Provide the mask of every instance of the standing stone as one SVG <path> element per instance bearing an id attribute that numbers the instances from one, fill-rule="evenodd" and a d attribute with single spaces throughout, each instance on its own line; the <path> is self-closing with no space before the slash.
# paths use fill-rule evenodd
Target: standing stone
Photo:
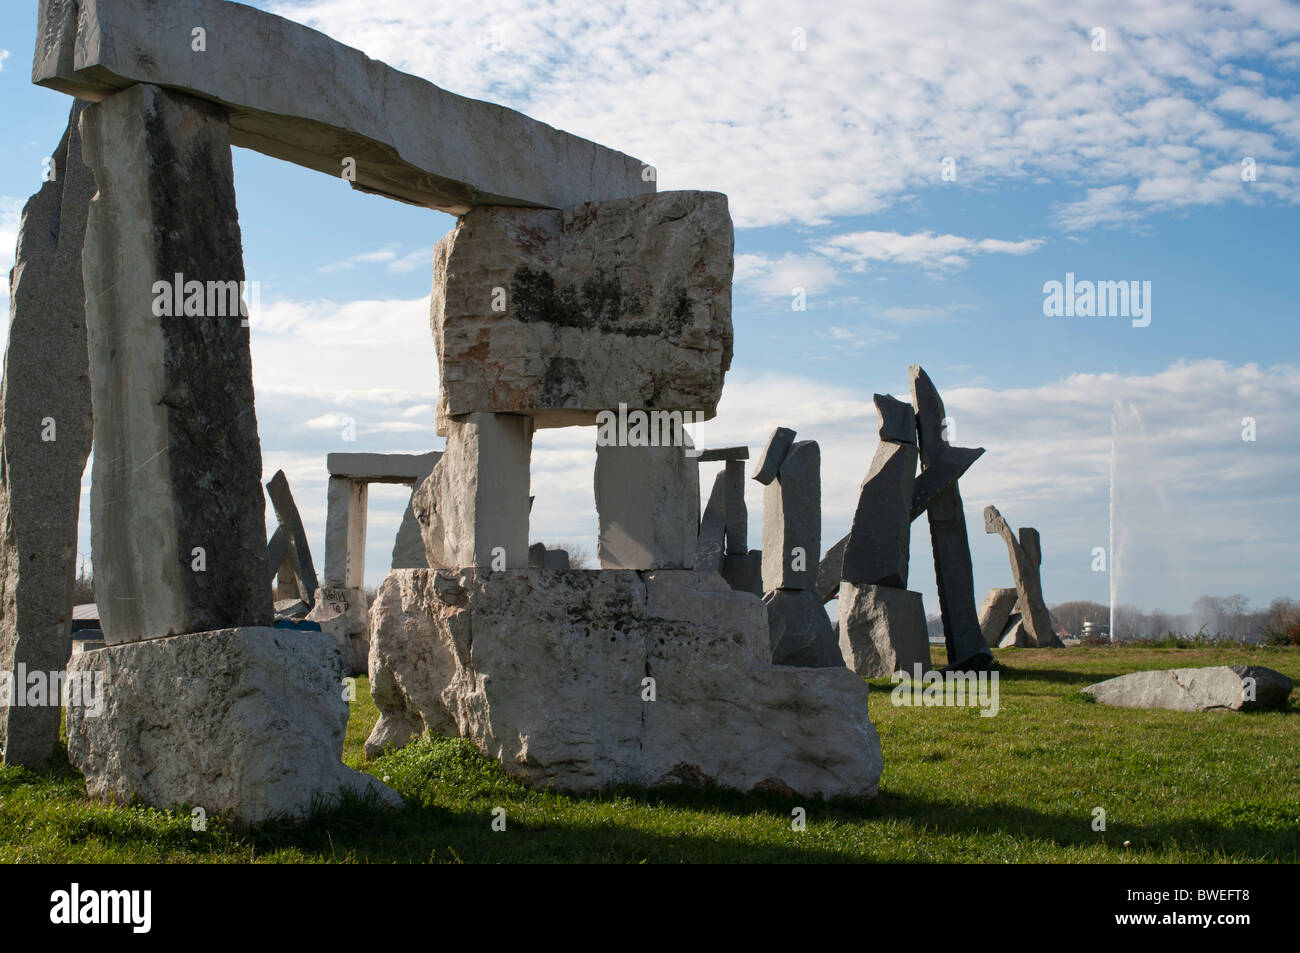
<path id="1" fill-rule="evenodd" d="M 278 470 L 266 485 L 267 494 L 272 503 L 279 527 L 285 534 L 290 545 L 299 598 L 309 605 L 313 603 L 318 582 L 306 533 L 283 470 Z"/>
<path id="2" fill-rule="evenodd" d="M 936 494 L 927 509 L 935 566 L 935 573 L 950 669 L 973 670 L 987 667 L 992 658 L 982 635 L 974 600 L 974 585 L 968 537 L 960 492 L 955 481 Z M 937 390 L 919 364 L 909 367 L 913 403 L 916 410 L 922 472 L 938 463 L 949 445 L 943 434 L 945 411 Z"/>
<path id="3" fill-rule="evenodd" d="M 829 548 L 819 563 L 816 582 L 816 591 L 824 604 L 837 597 L 841 582 L 844 553 L 849 538 L 847 534 Z"/>
<path id="4" fill-rule="evenodd" d="M 994 648 L 1001 641 L 1002 633 L 1006 630 L 1018 598 L 1018 591 L 1014 588 L 992 588 L 988 593 L 979 613 L 981 631 L 987 645 Z"/>
<path id="5" fill-rule="evenodd" d="M 429 566 L 455 568 L 479 567 L 497 569 L 528 567 L 529 483 L 533 421 L 524 415 L 472 413 L 450 421 L 446 450 L 413 495 L 412 507 L 419 522 Z"/>
<path id="6" fill-rule="evenodd" d="M 13 674 L 21 664 L 29 671 L 62 672 L 71 624 L 81 478 L 90 448 L 92 423 L 81 264 L 87 210 L 95 183 L 82 161 L 78 121 L 83 104 L 74 103 L 68 127 L 53 157 L 54 176 L 24 205 L 10 285 L 10 320 L 0 408 L 0 672 Z M 59 734 L 60 713 L 57 700 L 47 706 L 0 706 L 0 759 L 39 770 L 47 765 Z"/>
<path id="7" fill-rule="evenodd" d="M 598 446 L 594 480 L 599 529 L 598 547 L 600 567 L 604 569 L 693 569 L 699 530 L 698 465 L 685 453 L 690 443 L 683 430 L 684 446 Z"/>
<path id="8" fill-rule="evenodd" d="M 989 505 L 984 508 L 985 533 L 1000 535 L 1006 544 L 1018 596 L 1019 611 L 1023 617 L 1023 624 L 1033 644 L 1039 647 L 1051 647 L 1055 639 L 1050 617 L 1042 595 L 1038 560 L 1041 556 L 1037 532 L 1031 528 L 1021 531 L 1021 537 L 1030 543 L 1030 553 L 1018 542 L 1011 529 L 995 506 Z"/>
<path id="9" fill-rule="evenodd" d="M 368 502 L 368 488 L 366 483 L 341 476 L 330 476 L 327 489 L 327 508 L 325 550 L 325 586 L 333 588 L 360 588 L 364 586 L 365 548 Z"/>
<path id="10" fill-rule="evenodd" d="M 748 516 L 745 498 L 745 469 L 743 459 L 734 459 L 726 461 L 725 518 L 726 522 L 725 543 L 725 554 L 730 555 L 745 555 L 748 551 Z"/>
<path id="11" fill-rule="evenodd" d="M 83 153 L 99 187 L 89 211 L 83 263 L 95 444 L 91 507 L 96 599 L 108 645 L 181 633 L 268 624 L 272 619 L 262 488 L 248 332 L 238 294 L 244 275 L 225 108 L 142 83 L 86 107 L 82 119 Z M 173 282 L 185 283 L 174 295 Z"/>
<path id="12" fill-rule="evenodd" d="M 728 554 L 723 556 L 721 563 L 720 574 L 733 590 L 751 593 L 761 597 L 764 593 L 762 582 L 762 553 L 758 550 L 751 550 L 745 554 Z"/>
<path id="13" fill-rule="evenodd" d="M 804 589 L 774 589 L 763 595 L 763 603 L 767 610 L 773 664 L 796 667 L 841 667 L 844 662 L 832 624 L 822 604 L 813 591 Z"/>
<path id="14" fill-rule="evenodd" d="M 846 666 L 863 677 L 888 677 L 899 671 L 911 673 L 918 664 L 923 672 L 931 668 L 927 626 L 921 593 L 878 585 L 858 586 L 846 580 L 841 585 L 837 604 L 839 643 Z"/>
<path id="15" fill-rule="evenodd" d="M 770 437 L 768 442 L 756 462 L 752 478 L 761 484 L 768 485 L 775 479 L 784 460 L 793 445 L 796 432 L 790 428 L 776 427 Z"/>
<path id="16" fill-rule="evenodd" d="M 416 488 L 412 487 L 412 497 L 408 502 L 395 539 L 391 565 L 391 569 L 422 568 L 429 568 L 419 524 L 414 512 L 413 503 Z"/>
<path id="17" fill-rule="evenodd" d="M 880 440 L 906 444 L 915 444 L 917 439 L 915 411 L 911 404 L 897 399 L 889 395 L 874 394 L 872 399 L 880 418 L 880 425 L 878 433 Z"/>
<path id="18" fill-rule="evenodd" d="M 718 472 L 701 520 L 699 534 L 695 555 L 695 568 L 699 571 L 719 572 L 724 552 L 724 542 L 727 520 L 727 475 L 725 471 Z"/>
<path id="19" fill-rule="evenodd" d="M 765 591 L 781 588 L 796 589 L 812 589 L 816 583 L 821 534 L 821 502 L 820 447 L 815 441 L 799 441 L 792 446 L 781 465 L 775 481 L 764 487 L 763 552 L 763 583 Z"/>
<path id="20" fill-rule="evenodd" d="M 883 441 L 879 444 L 867 475 L 863 481 L 852 525 L 844 552 L 841 578 L 856 585 L 881 585 L 906 590 L 908 576 L 911 522 L 911 509 L 918 453 L 915 445 Z"/>

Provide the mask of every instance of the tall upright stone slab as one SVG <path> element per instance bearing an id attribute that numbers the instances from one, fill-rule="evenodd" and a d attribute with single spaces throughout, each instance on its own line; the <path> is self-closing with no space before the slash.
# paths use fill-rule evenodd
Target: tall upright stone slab
<path id="1" fill-rule="evenodd" d="M 968 537 L 960 492 L 955 479 L 934 495 L 927 509 L 935 566 L 935 571 L 949 665 L 969 669 L 987 667 L 992 658 L 982 635 L 975 604 L 973 575 Z M 930 378 L 918 364 L 909 368 L 913 404 L 916 410 L 918 437 L 923 478 L 927 469 L 941 464 L 949 445 L 944 433 L 946 415 L 942 401 Z"/>
<path id="2" fill-rule="evenodd" d="M 0 404 L 0 671 L 13 674 L 21 664 L 29 671 L 62 672 L 71 622 L 81 478 L 90 448 L 92 425 L 81 264 L 87 210 L 95 183 L 82 161 L 78 120 L 83 107 L 79 102 L 73 106 L 67 130 L 52 157 L 54 175 L 24 206 L 10 285 L 10 323 Z M 59 735 L 59 700 L 43 706 L 9 706 L 0 697 L 0 755 L 5 763 L 40 769 L 47 764 Z"/>
<path id="3" fill-rule="evenodd" d="M 367 519 L 368 491 L 366 483 L 345 477 L 331 475 L 327 487 L 327 506 L 324 587 L 361 589 L 364 584 L 364 557 Z"/>
<path id="4" fill-rule="evenodd" d="M 599 530 L 598 555 L 601 569 L 694 569 L 700 522 L 698 465 L 687 453 L 690 437 L 682 431 L 680 445 L 648 446 L 598 445 L 594 481 Z"/>
<path id="5" fill-rule="evenodd" d="M 881 585 L 899 589 L 907 589 L 911 524 L 911 508 L 917 462 L 916 445 L 881 440 L 863 484 L 842 561 L 841 578 L 858 586 Z"/>
<path id="6" fill-rule="evenodd" d="M 765 591 L 781 588 L 796 589 L 811 589 L 815 586 L 819 561 L 821 533 L 821 500 L 820 447 L 815 441 L 798 441 L 793 444 L 780 464 L 775 480 L 764 487 L 763 554 L 763 583 Z M 754 479 L 762 475 L 761 467 Z"/>
<path id="7" fill-rule="evenodd" d="M 248 328 L 240 312 L 238 291 L 244 275 L 225 108 L 142 83 L 86 108 L 82 118 L 83 153 L 99 189 L 90 205 L 83 262 L 95 446 L 91 508 L 96 597 L 106 641 L 113 644 L 190 632 L 269 624 L 272 618 L 259 444 L 255 415 Z"/>
<path id="8" fill-rule="evenodd" d="M 308 606 L 312 605 L 318 582 L 306 533 L 283 470 L 278 470 L 266 485 L 267 494 L 272 503 L 280 529 L 288 540 L 298 595 Z"/>

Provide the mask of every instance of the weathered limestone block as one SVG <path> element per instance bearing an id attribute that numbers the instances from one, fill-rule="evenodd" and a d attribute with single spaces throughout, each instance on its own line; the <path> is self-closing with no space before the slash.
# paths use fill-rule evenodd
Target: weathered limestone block
<path id="1" fill-rule="evenodd" d="M 279 528 L 287 537 L 290 556 L 299 596 L 307 604 L 312 604 L 318 583 L 307 536 L 283 470 L 278 470 L 266 485 L 267 494 L 273 505 Z"/>
<path id="2" fill-rule="evenodd" d="M 719 572 L 724 553 L 727 518 L 727 505 L 729 501 L 727 493 L 727 473 L 723 471 L 716 475 L 713 487 L 701 518 L 695 554 L 694 568 L 698 571 Z"/>
<path id="3" fill-rule="evenodd" d="M 214 0 L 41 0 L 32 82 L 95 101 L 137 82 L 172 87 L 232 108 L 232 142 L 336 177 L 351 171 L 353 187 L 459 215 L 479 204 L 559 206 L 653 192 L 656 185 L 641 161 L 553 128 L 510 109 L 447 92 L 422 79 L 397 70 L 308 27 L 248 6 Z M 203 26 L 208 50 L 192 50 L 191 30 Z"/>
<path id="4" fill-rule="evenodd" d="M 815 587 L 820 599 L 824 603 L 837 598 L 842 577 L 844 553 L 849 537 L 845 535 L 827 550 L 819 563 Z"/>
<path id="5" fill-rule="evenodd" d="M 911 404 L 888 395 L 874 394 L 873 401 L 880 419 L 879 440 L 915 445 L 917 438 L 915 411 Z"/>
<path id="6" fill-rule="evenodd" d="M 796 431 L 783 427 L 776 427 L 770 437 L 762 452 L 757 459 L 751 478 L 765 486 L 770 485 L 776 478 L 780 468 L 793 445 Z"/>
<path id="7" fill-rule="evenodd" d="M 368 506 L 368 489 L 366 483 L 339 476 L 330 476 L 327 489 L 327 514 L 326 521 L 324 586 L 332 588 L 360 588 L 364 585 L 365 547 Z"/>
<path id="8" fill-rule="evenodd" d="M 832 624 L 821 601 L 813 591 L 804 589 L 774 589 L 765 593 L 761 601 L 766 608 L 773 664 L 785 666 L 814 667 L 839 667 L 845 664 Z"/>
<path id="9" fill-rule="evenodd" d="M 881 771 L 878 739 L 867 715 L 865 682 L 843 668 L 799 669 L 772 666 L 764 610 L 756 597 L 731 591 L 715 574 L 665 571 L 651 573 L 526 570 L 498 573 L 411 570 L 392 573 L 380 587 L 372 616 L 371 683 L 381 718 L 367 743 L 367 753 L 403 743 L 420 730 L 466 737 L 529 785 L 585 792 L 621 783 L 652 785 L 710 780 L 736 790 L 775 789 L 828 797 L 872 797 Z M 646 677 L 653 678 L 654 700 L 644 700 Z"/>
<path id="10" fill-rule="evenodd" d="M 420 525 L 414 511 L 413 502 L 417 487 L 412 488 L 412 497 L 408 502 L 394 542 L 391 569 L 422 568 L 428 567 L 423 538 L 420 529 Z"/>
<path id="11" fill-rule="evenodd" d="M 407 453 L 337 452 L 327 454 L 327 468 L 330 475 L 368 482 L 391 483 L 417 483 L 429 474 L 441 455 L 438 450 L 424 453 Z"/>
<path id="12" fill-rule="evenodd" d="M 89 208 L 83 263 L 95 447 L 91 507 L 96 596 L 107 644 L 229 627 L 265 625 L 272 619 L 259 442 L 255 418 L 248 329 L 240 313 L 239 290 L 244 274 L 225 108 L 147 85 L 138 85 L 85 108 L 82 118 L 83 154 L 99 188 Z M 173 282 L 183 282 L 183 302 L 170 292 Z"/>
<path id="13" fill-rule="evenodd" d="M 881 440 L 863 483 L 843 557 L 841 578 L 856 585 L 882 585 L 904 590 L 907 586 L 911 527 L 911 508 L 918 456 L 916 445 Z"/>
<path id="14" fill-rule="evenodd" d="M 600 566 L 605 569 L 691 569 L 694 565 L 700 522 L 698 465 L 686 454 L 691 441 L 686 437 L 685 446 L 638 447 L 598 445 L 594 478 L 596 506 L 599 526 L 598 551 Z"/>
<path id="15" fill-rule="evenodd" d="M 369 653 L 368 632 L 369 624 L 368 601 L 364 588 L 320 587 L 316 591 L 307 620 L 318 623 L 322 631 L 334 636 L 347 675 L 364 674 L 367 669 Z"/>
<path id="16" fill-rule="evenodd" d="M 529 548 L 529 555 L 528 568 L 567 571 L 570 567 L 569 552 L 563 549 L 550 549 L 543 543 L 534 543 Z"/>
<path id="17" fill-rule="evenodd" d="M 762 578 L 762 553 L 758 550 L 752 550 L 744 554 L 727 554 L 723 556 L 719 572 L 723 579 L 736 591 L 746 592 L 762 597 L 763 593 Z"/>
<path id="18" fill-rule="evenodd" d="M 976 670 L 990 665 L 991 655 L 982 635 L 974 600 L 974 586 L 969 544 L 961 496 L 955 478 L 937 492 L 927 507 L 940 607 L 950 667 L 956 670 Z M 950 447 L 944 434 L 946 416 L 943 403 L 931 380 L 918 364 L 909 367 L 913 405 L 915 409 L 922 471 L 918 481 L 925 478 L 925 470 L 939 465 Z"/>
<path id="19" fill-rule="evenodd" d="M 911 673 L 919 663 L 923 672 L 931 668 L 927 627 L 921 593 L 877 585 L 857 586 L 845 580 L 841 586 L 837 604 L 839 643 L 846 665 L 859 675 L 866 677 L 887 677 L 899 671 Z"/>
<path id="20" fill-rule="evenodd" d="M 731 287 L 733 238 L 726 197 L 718 193 L 673 192 L 571 207 L 563 211 L 486 207 L 473 210 L 435 247 L 431 321 L 440 366 L 439 433 L 445 434 L 449 416 L 480 411 L 528 414 L 542 427 L 596 424 L 598 413 L 620 408 L 696 413 L 696 420 L 712 418 L 732 356 Z"/>
<path id="21" fill-rule="evenodd" d="M 72 108 L 69 125 L 52 157 L 54 176 L 24 205 L 10 284 L 10 322 L 0 403 L 0 671 L 14 673 L 21 663 L 30 671 L 55 672 L 63 670 L 71 620 L 81 479 L 90 448 L 92 423 L 81 264 L 87 209 L 95 186 L 81 159 L 80 102 Z M 43 770 L 59 735 L 60 712 L 57 703 L 45 706 L 0 707 L 0 760 Z"/>
<path id="22" fill-rule="evenodd" d="M 68 671 L 88 685 L 100 684 L 102 712 L 89 705 L 68 705 L 69 760 L 85 775 L 90 798 L 127 804 L 134 799 L 164 809 L 179 804 L 201 807 L 211 816 L 228 810 L 238 823 L 251 824 L 278 817 L 305 818 L 315 800 L 329 802 L 346 789 L 398 807 L 400 798 L 375 779 L 343 766 L 341 756 L 348 715 L 335 643 L 326 633 L 248 626 L 103 647 L 73 656 Z"/>
<path id="23" fill-rule="evenodd" d="M 476 413 L 451 421 L 446 448 L 428 477 L 417 487 L 411 505 L 421 528 L 428 564 L 432 567 L 462 567 L 523 568 L 528 565 L 529 489 L 530 460 L 533 428 L 531 419 L 521 415 Z"/>
<path id="24" fill-rule="evenodd" d="M 1010 620 L 1018 598 L 1018 594 L 1016 588 L 992 588 L 988 593 L 979 613 L 979 620 L 981 631 L 987 645 L 991 647 L 997 646 Z"/>
<path id="25" fill-rule="evenodd" d="M 1102 704 L 1131 708 L 1161 708 L 1182 711 L 1239 711 L 1284 707 L 1293 687 L 1292 681 L 1285 675 L 1266 667 L 1234 665 L 1136 672 L 1097 683 L 1080 690 Z"/>
<path id="26" fill-rule="evenodd" d="M 1011 529 L 995 506 L 989 505 L 984 508 L 985 533 L 1000 535 L 1006 544 L 1018 595 L 1018 608 L 1023 618 L 1024 626 L 1033 642 L 1037 647 L 1049 647 L 1055 639 L 1050 617 L 1042 593 L 1038 559 L 1042 558 L 1037 532 L 1030 527 L 1020 533 L 1030 544 L 1031 555 L 1017 540 Z"/>
<path id="27" fill-rule="evenodd" d="M 775 481 L 764 487 L 763 550 L 763 583 L 765 591 L 781 588 L 794 589 L 812 589 L 816 583 L 821 536 L 821 494 L 820 449 L 816 441 L 799 441 L 793 445 L 781 464 Z"/>

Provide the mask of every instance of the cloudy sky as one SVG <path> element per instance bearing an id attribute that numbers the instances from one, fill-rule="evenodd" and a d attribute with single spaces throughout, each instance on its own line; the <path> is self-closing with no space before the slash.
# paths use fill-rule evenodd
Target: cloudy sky
<path id="1" fill-rule="evenodd" d="M 1108 599 L 1110 573 L 1093 571 L 1095 547 L 1108 547 L 1112 471 L 1115 479 L 1120 601 L 1177 612 L 1202 593 L 1300 597 L 1297 264 L 1300 254 L 1300 6 L 1278 0 L 1182 3 L 910 2 L 905 7 L 829 2 L 650 3 L 630 4 L 336 0 L 273 0 L 253 4 L 311 26 L 457 93 L 498 102 L 655 164 L 661 188 L 727 192 L 736 230 L 735 355 L 717 420 L 700 429 L 705 445 L 761 444 L 776 424 L 822 444 L 825 546 L 845 532 L 877 435 L 872 393 L 907 394 L 907 365 L 922 363 L 943 393 L 959 444 L 988 448 L 963 482 L 978 592 L 1012 583 L 1004 544 L 982 532 L 981 507 L 994 502 L 1012 524 L 1041 530 L 1047 600 Z M 427 318 L 431 245 L 453 225 L 449 216 L 351 192 L 341 181 L 236 149 L 235 166 L 248 275 L 262 284 L 263 309 L 253 324 L 254 370 L 265 471 L 286 470 L 322 564 L 327 451 L 439 449 L 432 419 L 439 375 Z M 7 3 L 0 36 L 0 87 L 7 141 L 0 158 L 0 265 L 10 265 L 18 215 L 66 121 L 67 98 L 29 85 L 35 2 Z M 533 459 L 533 538 L 594 548 L 593 429 L 541 432 Z M 1150 282 L 1150 319 L 1045 316 L 1045 282 L 1076 280 Z M 393 487 L 372 494 L 366 578 L 376 584 L 386 571 L 404 494 Z M 925 521 L 914 523 L 912 585 L 937 612 Z M 761 487 L 750 485 L 751 539 L 760 531 Z M 342 439 L 345 419 L 356 420 L 356 441 Z M 84 512 L 81 551 L 90 552 Z M 807 310 L 791 309 L 800 288 Z"/>

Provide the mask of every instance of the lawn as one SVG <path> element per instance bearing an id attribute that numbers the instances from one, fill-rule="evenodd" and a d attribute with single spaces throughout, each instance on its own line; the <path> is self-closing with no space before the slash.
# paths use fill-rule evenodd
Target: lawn
<path id="1" fill-rule="evenodd" d="M 88 804 L 79 775 L 69 767 L 45 777 L 15 768 L 0 768 L 0 862 L 773 862 L 866 861 L 915 862 L 1175 862 L 1300 860 L 1300 691 L 1294 692 L 1286 711 L 1234 714 L 1110 709 L 1087 701 L 1077 690 L 1094 681 L 1140 669 L 1243 663 L 1273 667 L 1300 683 L 1300 650 L 1289 648 L 1196 648 L 1079 647 L 1055 650 L 999 650 L 1001 712 L 986 719 L 974 708 L 894 707 L 888 680 L 872 682 L 871 716 L 881 735 L 886 768 L 875 802 L 836 804 L 699 789 L 621 790 L 594 797 L 526 790 L 460 740 L 423 740 L 378 760 L 365 762 L 360 747 L 377 715 L 362 679 L 349 726 L 344 760 L 385 779 L 408 800 L 404 811 L 384 813 L 353 802 L 298 827 L 270 825 L 245 833 L 211 820 L 206 831 L 193 831 L 189 813 Z M 806 830 L 792 830 L 792 809 L 806 809 Z M 505 831 L 492 830 L 494 808 L 504 808 Z M 1106 811 L 1106 830 L 1093 830 L 1096 807 Z"/>

